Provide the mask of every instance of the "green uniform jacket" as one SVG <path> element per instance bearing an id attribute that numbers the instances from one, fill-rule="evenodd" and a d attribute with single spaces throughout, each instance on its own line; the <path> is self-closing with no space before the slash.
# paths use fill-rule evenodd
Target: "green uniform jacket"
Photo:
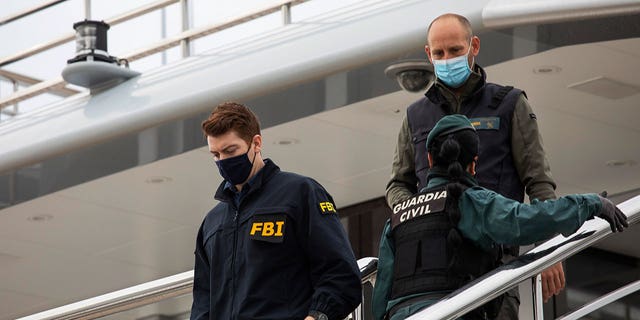
<path id="1" fill-rule="evenodd" d="M 534 200 L 529 204 L 520 203 L 502 196 L 490 190 L 477 186 L 477 182 L 469 174 L 468 178 L 475 186 L 465 190 L 458 201 L 461 214 L 458 228 L 463 235 L 482 248 L 490 248 L 496 245 L 527 245 L 550 237 L 557 233 L 567 236 L 575 232 L 586 220 L 590 219 L 601 210 L 602 205 L 597 194 L 585 194 L 564 196 L 556 200 L 548 200 L 544 201 Z M 389 309 L 397 304 L 416 296 L 433 293 L 429 292 L 400 298 L 390 301 L 395 249 L 391 237 L 390 221 L 386 222 L 380 242 L 377 278 L 373 294 L 373 311 L 374 319 L 381 320 Z M 401 309 L 396 313 L 394 318 L 403 319 L 435 301 L 427 300 Z M 442 178 L 434 178 L 429 180 L 427 188 L 437 187 L 449 182 Z"/>
<path id="2" fill-rule="evenodd" d="M 515 106 L 512 123 L 511 140 L 512 153 L 515 167 L 528 195 L 530 200 L 535 199 L 543 200 L 556 198 L 554 191 L 556 186 L 551 176 L 550 169 L 543 146 L 542 140 L 534 114 L 525 96 L 521 95 Z M 411 133 L 405 113 L 402 125 L 399 134 L 393 160 L 391 178 L 387 185 L 386 192 L 386 200 L 390 207 L 412 196 L 416 192 L 417 178 L 415 172 L 414 153 L 414 146 L 411 140 Z M 437 80 L 433 85 L 442 93 L 452 107 L 454 113 L 459 113 L 462 102 L 467 100 L 474 91 L 477 86 L 482 85 L 484 80 L 479 72 L 481 68 L 476 65 L 475 70 L 464 85 L 462 93 L 458 97 L 449 89 Z"/>

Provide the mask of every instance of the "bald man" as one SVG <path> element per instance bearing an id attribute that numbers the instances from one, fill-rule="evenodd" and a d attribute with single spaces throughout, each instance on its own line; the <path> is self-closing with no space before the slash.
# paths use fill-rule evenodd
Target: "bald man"
<path id="1" fill-rule="evenodd" d="M 463 114 L 470 119 L 480 138 L 479 162 L 477 166 L 477 180 L 480 185 L 514 200 L 523 202 L 525 190 L 530 200 L 555 199 L 555 183 L 551 176 L 550 169 L 543 146 L 537 123 L 537 119 L 522 90 L 487 82 L 485 71 L 474 61 L 480 50 L 480 39 L 474 35 L 470 23 L 465 17 L 455 14 L 444 14 L 433 20 L 428 29 L 425 50 L 429 60 L 433 64 L 436 78 L 423 97 L 408 107 L 399 135 L 393 162 L 391 178 L 387 185 L 386 200 L 390 207 L 410 197 L 426 186 L 428 169 L 425 142 L 430 131 L 441 118 L 450 114 Z M 543 272 L 543 297 L 545 301 L 564 288 L 565 282 L 562 264 L 558 264 Z M 499 319 L 517 319 L 519 300 L 516 287 L 505 298 Z M 504 248 L 504 254 L 508 259 L 518 254 L 518 248 Z"/>

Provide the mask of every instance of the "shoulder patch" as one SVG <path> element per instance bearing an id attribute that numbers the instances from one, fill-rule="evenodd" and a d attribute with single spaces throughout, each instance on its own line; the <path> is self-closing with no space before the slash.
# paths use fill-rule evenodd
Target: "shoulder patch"
<path id="1" fill-rule="evenodd" d="M 318 204 L 322 213 L 324 214 L 337 213 L 334 204 L 328 201 L 324 201 L 326 202 L 319 202 Z"/>

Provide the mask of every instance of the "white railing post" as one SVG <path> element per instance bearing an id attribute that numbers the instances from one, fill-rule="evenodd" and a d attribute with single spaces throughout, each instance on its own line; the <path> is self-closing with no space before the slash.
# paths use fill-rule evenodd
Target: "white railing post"
<path id="1" fill-rule="evenodd" d="M 281 9 L 283 20 L 283 25 L 287 25 L 291 23 L 291 3 L 287 3 L 283 4 Z"/>
<path id="2" fill-rule="evenodd" d="M 533 318 L 535 320 L 543 320 L 544 316 L 543 309 L 542 284 L 542 278 L 540 273 L 534 277 L 531 277 L 532 281 L 533 313 L 534 311 Z"/>
<path id="3" fill-rule="evenodd" d="M 192 11 L 190 7 L 192 3 L 188 0 L 181 0 L 180 3 L 181 7 L 181 11 L 182 31 L 186 31 L 190 29 L 192 25 Z M 182 54 L 183 59 L 191 55 L 191 42 L 189 38 L 185 38 L 180 42 Z"/>
<path id="4" fill-rule="evenodd" d="M 9 106 L 5 106 L 5 108 L 0 107 L 0 113 L 5 114 L 10 116 L 14 116 L 18 114 L 19 110 L 18 102 L 14 102 L 11 106 L 12 106 L 13 110 L 10 111 L 6 109 Z M 12 85 L 14 95 L 20 88 L 20 84 L 18 80 L 13 78 L 8 78 L 6 79 L 10 81 Z"/>
<path id="5" fill-rule="evenodd" d="M 84 13 L 85 19 L 90 20 L 91 18 L 91 0 L 85 0 L 84 3 Z"/>
<path id="6" fill-rule="evenodd" d="M 160 23 L 161 35 L 161 39 L 166 39 L 167 35 L 167 26 L 166 28 L 167 20 L 167 16 L 166 7 L 164 7 L 160 9 L 161 16 Z M 166 65 L 167 61 L 167 52 L 168 51 L 164 50 L 161 53 L 161 63 L 162 65 Z"/>

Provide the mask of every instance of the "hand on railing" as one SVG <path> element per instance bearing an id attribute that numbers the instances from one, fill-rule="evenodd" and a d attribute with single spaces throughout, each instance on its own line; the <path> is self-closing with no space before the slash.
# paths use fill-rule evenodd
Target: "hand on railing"
<path id="1" fill-rule="evenodd" d="M 595 216 L 599 217 L 607 221 L 610 225 L 612 232 L 623 232 L 624 228 L 628 227 L 627 219 L 626 215 L 611 202 L 611 201 L 606 198 L 608 192 L 603 191 L 599 196 L 602 206 L 601 210 Z"/>

